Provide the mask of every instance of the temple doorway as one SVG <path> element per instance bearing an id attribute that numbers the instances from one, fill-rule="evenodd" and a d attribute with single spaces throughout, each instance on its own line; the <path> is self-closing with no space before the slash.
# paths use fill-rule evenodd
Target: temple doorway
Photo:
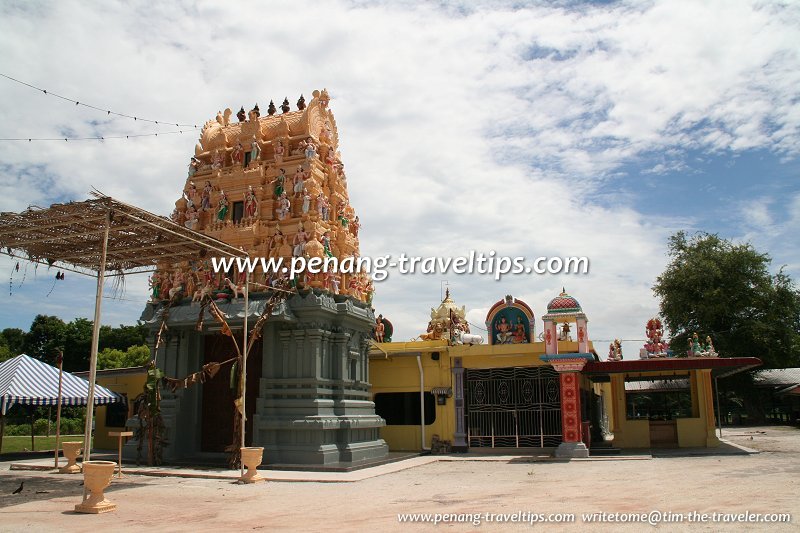
<path id="1" fill-rule="evenodd" d="M 467 433 L 468 446 L 474 448 L 528 447 L 541 448 L 558 446 L 562 441 L 561 410 L 559 374 L 549 366 L 484 369 L 466 369 L 465 374 Z"/>
<path id="2" fill-rule="evenodd" d="M 225 448 L 233 444 L 234 394 L 230 387 L 231 363 L 224 365 L 216 376 L 202 384 L 201 452 L 225 452 Z M 245 444 L 249 446 L 252 442 L 253 415 L 255 411 L 262 368 L 262 343 L 260 338 L 253 347 L 247 362 L 246 412 L 247 418 L 245 430 Z M 236 352 L 230 337 L 219 334 L 205 336 L 204 364 L 225 361 L 235 356 Z M 242 340 L 240 331 L 237 341 L 241 347 Z"/>

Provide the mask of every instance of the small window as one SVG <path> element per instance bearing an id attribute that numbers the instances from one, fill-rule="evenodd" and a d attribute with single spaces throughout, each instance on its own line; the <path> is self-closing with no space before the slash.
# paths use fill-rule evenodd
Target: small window
<path id="1" fill-rule="evenodd" d="M 234 225 L 240 222 L 244 216 L 244 201 L 238 201 L 233 203 L 233 211 L 232 218 Z"/>
<path id="2" fill-rule="evenodd" d="M 379 393 L 375 395 L 374 401 L 376 414 L 385 419 L 387 425 L 417 425 L 421 424 L 420 413 L 420 392 L 402 392 L 400 393 Z M 433 424 L 436 418 L 435 397 L 429 392 L 424 392 L 425 420 L 426 425 Z"/>
<path id="3" fill-rule="evenodd" d="M 108 404 L 106 409 L 105 426 L 113 428 L 124 428 L 128 417 L 128 407 L 127 402 L 119 402 Z"/>

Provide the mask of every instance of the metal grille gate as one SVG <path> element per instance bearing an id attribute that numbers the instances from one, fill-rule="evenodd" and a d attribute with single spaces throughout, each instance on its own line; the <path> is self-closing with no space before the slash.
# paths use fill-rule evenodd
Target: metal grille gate
<path id="1" fill-rule="evenodd" d="M 466 369 L 465 374 L 467 413 L 468 447 L 556 447 L 562 442 L 559 375 L 550 367 L 518 367 L 514 368 L 480 369 Z"/>

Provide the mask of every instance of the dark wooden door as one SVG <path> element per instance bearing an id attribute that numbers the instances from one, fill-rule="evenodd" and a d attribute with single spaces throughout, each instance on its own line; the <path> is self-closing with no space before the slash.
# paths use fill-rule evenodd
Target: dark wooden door
<path id="1" fill-rule="evenodd" d="M 201 435 L 201 452 L 222 452 L 239 437 L 233 435 L 235 393 L 230 389 L 230 382 L 232 363 L 227 363 L 214 378 L 203 384 Z M 245 441 L 246 445 L 252 444 L 253 415 L 255 411 L 262 365 L 261 348 L 262 344 L 260 339 L 253 347 L 247 362 L 246 410 L 247 417 Z M 236 352 L 231 338 L 220 334 L 206 336 L 204 364 L 212 362 L 223 362 L 235 356 Z M 241 347 L 241 335 L 238 339 Z"/>

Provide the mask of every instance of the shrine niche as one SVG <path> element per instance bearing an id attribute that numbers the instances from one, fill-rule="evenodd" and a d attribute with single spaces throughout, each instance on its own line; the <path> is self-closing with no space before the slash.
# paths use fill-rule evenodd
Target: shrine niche
<path id="1" fill-rule="evenodd" d="M 504 299 L 494 304 L 487 315 L 486 322 L 486 328 L 489 333 L 489 344 L 520 344 L 532 342 L 535 332 L 535 319 L 534 314 L 530 307 L 524 302 L 509 295 Z"/>

